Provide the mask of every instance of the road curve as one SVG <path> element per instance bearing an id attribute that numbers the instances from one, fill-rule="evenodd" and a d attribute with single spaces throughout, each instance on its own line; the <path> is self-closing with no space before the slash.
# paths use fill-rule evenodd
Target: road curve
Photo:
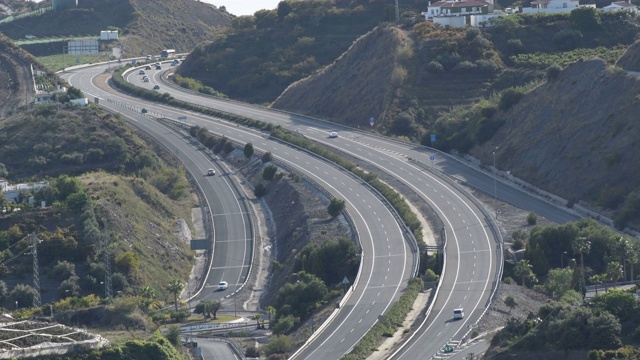
<path id="1" fill-rule="evenodd" d="M 252 142 L 257 150 L 271 151 L 278 160 L 286 166 L 300 173 L 310 180 L 319 184 L 333 196 L 345 199 L 346 209 L 351 216 L 357 231 L 362 249 L 362 260 L 361 271 L 349 298 L 324 332 L 307 348 L 309 352 L 303 358 L 324 359 L 339 358 L 347 352 L 367 331 L 399 296 L 417 265 L 418 256 L 408 243 L 390 211 L 370 189 L 364 186 L 362 181 L 346 173 L 341 169 L 305 152 L 265 138 L 264 134 L 203 116 L 188 113 L 189 124 L 207 127 L 210 131 L 241 143 Z M 131 107 L 140 110 L 142 101 L 105 93 L 92 84 L 93 77 L 105 69 L 97 67 L 75 71 L 79 79 L 70 78 L 70 82 L 92 97 L 100 97 L 103 105 L 106 98 L 120 106 L 113 110 L 119 111 Z M 145 103 L 144 107 L 151 113 L 174 119 L 185 115 L 184 111 L 173 109 L 160 105 Z"/>

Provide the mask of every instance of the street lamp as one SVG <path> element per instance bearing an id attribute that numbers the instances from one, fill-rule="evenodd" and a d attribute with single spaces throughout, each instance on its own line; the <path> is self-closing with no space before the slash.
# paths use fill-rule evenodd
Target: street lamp
<path id="1" fill-rule="evenodd" d="M 497 182 L 496 175 L 497 177 L 496 160 L 496 151 L 498 148 L 497 146 L 492 153 L 493 155 L 493 161 L 494 175 L 493 173 L 494 181 L 494 205 L 496 208 L 496 215 L 497 213 Z"/>
<path id="2" fill-rule="evenodd" d="M 568 251 L 564 251 L 563 253 L 562 251 L 561 258 L 561 269 L 564 269 L 563 262 L 563 258 L 565 254 L 566 256 L 567 252 Z"/>
<path id="3" fill-rule="evenodd" d="M 16 299 L 15 303 L 16 307 L 16 310 L 18 310 L 18 302 Z"/>

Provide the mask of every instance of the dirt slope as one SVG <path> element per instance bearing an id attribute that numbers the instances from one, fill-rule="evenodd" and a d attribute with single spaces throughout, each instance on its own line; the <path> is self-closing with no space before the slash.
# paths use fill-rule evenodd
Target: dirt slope
<path id="1" fill-rule="evenodd" d="M 498 146 L 496 161 L 499 168 L 512 171 L 514 175 L 567 198 L 595 199 L 602 191 L 621 190 L 625 195 L 636 187 L 639 170 L 636 165 L 640 160 L 640 154 L 637 150 L 640 125 L 635 119 L 640 110 L 640 102 L 637 97 L 640 92 L 640 79 L 626 73 L 619 68 L 608 66 L 600 59 L 571 64 L 555 79 L 540 86 L 522 99 L 506 116 L 506 123 L 488 143 L 472 150 L 472 154 L 480 158 L 487 164 L 492 161 L 492 150 Z"/>
<path id="2" fill-rule="evenodd" d="M 272 107 L 321 117 L 335 122 L 357 124 L 368 127 L 368 118 L 358 119 L 364 113 L 377 118 L 385 111 L 395 89 L 404 79 L 400 70 L 397 58 L 398 49 L 407 45 L 410 41 L 405 32 L 400 29 L 391 27 L 379 27 L 358 39 L 341 57 L 318 73 L 290 85 L 273 103 Z"/>

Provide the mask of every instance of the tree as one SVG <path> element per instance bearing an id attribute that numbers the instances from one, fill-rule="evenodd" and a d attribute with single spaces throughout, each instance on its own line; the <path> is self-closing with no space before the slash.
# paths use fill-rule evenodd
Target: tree
<path id="1" fill-rule="evenodd" d="M 180 293 L 183 289 L 185 285 L 185 284 L 178 279 L 174 279 L 170 281 L 170 282 L 167 286 L 167 290 L 171 293 L 172 293 L 174 297 L 175 311 L 178 311 L 178 297 Z"/>
<path id="2" fill-rule="evenodd" d="M 622 266 L 619 262 L 615 261 L 613 261 L 609 263 L 608 262 L 606 270 L 607 280 L 611 280 L 611 283 L 616 283 L 623 275 L 623 270 Z"/>
<path id="3" fill-rule="evenodd" d="M 327 210 L 329 214 L 332 218 L 334 218 L 341 214 L 342 212 L 345 208 L 345 201 L 342 199 L 333 198 L 328 206 Z"/>
<path id="4" fill-rule="evenodd" d="M 572 281 L 573 271 L 569 268 L 564 268 L 562 269 L 551 269 L 548 274 L 544 287 L 547 293 L 555 297 L 555 298 L 559 298 L 565 294 L 568 291 L 572 289 L 573 282 Z"/>
<path id="5" fill-rule="evenodd" d="M 8 288 L 5 282 L 1 280 L 0 281 L 0 302 L 4 302 L 8 298 L 9 294 Z"/>
<path id="6" fill-rule="evenodd" d="M 170 343 L 177 347 L 180 343 L 180 327 L 177 325 L 173 325 L 169 326 L 165 335 L 165 336 Z"/>
<path id="7" fill-rule="evenodd" d="M 263 171 L 263 179 L 267 181 L 272 181 L 277 171 L 277 167 L 273 165 L 269 165 L 265 167 Z"/>
<path id="8" fill-rule="evenodd" d="M 29 285 L 23 284 L 18 284 L 11 290 L 10 297 L 13 301 L 17 302 L 17 306 L 25 307 L 26 306 L 31 306 L 35 295 L 35 289 Z"/>
<path id="9" fill-rule="evenodd" d="M 573 240 L 572 244 L 572 248 L 575 254 L 579 254 L 581 262 L 580 271 L 580 289 L 584 297 L 584 292 L 586 291 L 585 287 L 584 272 L 584 254 L 588 254 L 591 248 L 591 244 L 587 237 L 583 236 L 578 236 Z"/>
<path id="10" fill-rule="evenodd" d="M 247 143 L 244 147 L 243 152 L 245 157 L 248 159 L 252 157 L 254 153 L 254 148 L 252 144 L 253 143 Z"/>
<path id="11" fill-rule="evenodd" d="M 75 275 L 75 264 L 64 260 L 66 261 L 58 261 L 56 265 L 53 268 L 52 274 L 54 279 L 58 279 L 59 280 L 68 278 L 73 275 Z"/>
<path id="12" fill-rule="evenodd" d="M 505 298 L 504 302 L 507 307 L 509 307 L 510 311 L 511 312 L 513 308 L 514 308 L 518 305 L 514 297 L 510 295 Z"/>
<path id="13" fill-rule="evenodd" d="M 67 95 L 68 95 L 70 99 L 78 99 L 83 98 L 85 97 L 81 90 L 72 86 L 67 91 Z"/>
<path id="14" fill-rule="evenodd" d="M 262 316 L 259 314 L 254 314 L 251 318 L 251 319 L 256 321 L 257 323 L 257 329 L 259 329 L 261 328 L 260 321 L 262 320 Z"/>
<path id="15" fill-rule="evenodd" d="M 286 16 L 290 13 L 291 13 L 293 9 L 290 4 L 286 1 L 280 1 L 278 4 L 277 9 L 278 21 L 283 21 Z"/>
<path id="16" fill-rule="evenodd" d="M 528 260 L 523 259 L 519 261 L 516 265 L 514 269 L 514 274 L 522 279 L 522 285 L 525 286 L 525 282 L 527 278 L 535 279 L 535 275 L 532 270 L 532 266 L 530 265 Z"/>
<path id="17" fill-rule="evenodd" d="M 286 354 L 291 348 L 293 344 L 292 340 L 289 336 L 283 335 L 275 335 L 270 339 L 268 344 L 265 347 L 265 355 L 278 354 Z"/>
<path id="18" fill-rule="evenodd" d="M 599 30 L 601 27 L 601 20 L 599 10 L 589 7 L 580 7 L 575 9 L 570 12 L 570 20 L 573 25 L 578 29 L 586 32 Z"/>
<path id="19" fill-rule="evenodd" d="M 70 297 L 68 296 L 78 297 L 80 294 L 79 277 L 75 275 L 71 275 L 68 279 L 64 280 L 58 288 L 59 295 L 63 298 Z"/>
<path id="20" fill-rule="evenodd" d="M 592 299 L 593 303 L 600 308 L 609 312 L 622 321 L 629 318 L 634 312 L 637 307 L 637 302 L 633 294 L 617 289 L 613 289 Z"/>
<path id="21" fill-rule="evenodd" d="M 272 161 L 272 153 L 270 152 L 265 152 L 261 158 L 262 163 L 266 163 Z"/>
<path id="22" fill-rule="evenodd" d="M 589 278 L 590 282 L 593 282 L 591 283 L 595 284 L 595 296 L 598 296 L 598 285 L 603 283 L 606 282 L 606 275 L 604 274 L 595 274 Z"/>
<path id="23" fill-rule="evenodd" d="M 276 314 L 276 309 L 272 306 L 268 306 L 266 310 L 267 315 L 268 313 L 269 319 L 268 317 L 269 323 L 269 328 L 273 327 L 272 326 L 272 321 L 273 321 Z"/>

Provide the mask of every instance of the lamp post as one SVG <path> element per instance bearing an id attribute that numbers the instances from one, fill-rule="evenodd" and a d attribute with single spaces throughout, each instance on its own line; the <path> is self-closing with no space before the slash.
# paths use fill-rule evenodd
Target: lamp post
<path id="1" fill-rule="evenodd" d="M 18 310 L 18 302 L 16 299 L 15 303 L 16 307 L 16 310 Z"/>
<path id="2" fill-rule="evenodd" d="M 496 151 L 498 148 L 497 146 L 492 153 L 493 155 L 493 161 L 494 175 L 493 173 L 494 181 L 494 205 L 496 209 L 496 214 L 498 213 L 497 208 L 497 182 L 496 175 L 497 177 L 496 160 Z"/>
<path id="3" fill-rule="evenodd" d="M 568 254 L 567 253 L 565 250 L 563 253 L 562 251 L 561 258 L 561 269 L 564 269 L 563 263 L 563 259 L 564 255 Z"/>

